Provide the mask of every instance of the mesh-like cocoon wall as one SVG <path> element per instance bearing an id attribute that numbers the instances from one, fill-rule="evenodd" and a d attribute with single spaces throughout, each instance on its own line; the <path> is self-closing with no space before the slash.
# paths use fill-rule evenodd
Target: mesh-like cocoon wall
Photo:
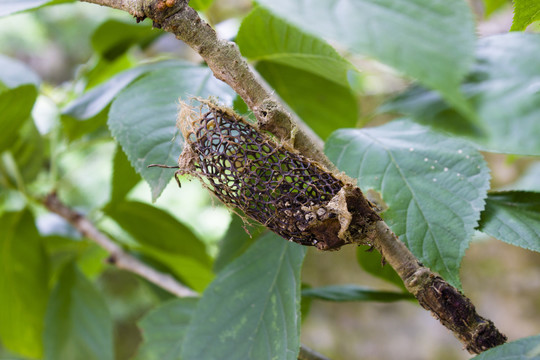
<path id="1" fill-rule="evenodd" d="M 230 111 L 207 102 L 208 111 L 199 113 L 184 106 L 179 117 L 179 125 L 186 141 L 184 150 L 179 160 L 180 172 L 197 176 L 210 191 L 227 206 L 238 209 L 247 216 L 259 222 L 286 239 L 305 245 L 312 245 L 322 249 L 333 249 L 352 241 L 351 236 L 345 234 L 344 225 L 348 228 L 351 223 L 352 216 L 347 209 L 346 195 L 338 196 L 344 187 L 344 183 L 321 165 L 306 158 L 286 144 L 280 144 L 267 134 L 262 132 L 242 118 Z M 364 200 L 367 207 L 371 210 L 370 204 Z M 355 188 L 363 200 L 360 190 Z M 379 218 L 372 210 L 375 219 Z M 349 192 L 353 191 L 349 184 Z"/>

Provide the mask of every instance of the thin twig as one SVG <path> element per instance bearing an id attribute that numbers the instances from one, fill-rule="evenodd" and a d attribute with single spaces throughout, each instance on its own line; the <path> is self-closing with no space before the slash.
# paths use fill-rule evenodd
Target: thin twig
<path id="1" fill-rule="evenodd" d="M 95 225 L 83 215 L 77 212 L 61 202 L 55 193 L 51 193 L 45 199 L 43 203 L 50 211 L 56 213 L 67 221 L 79 231 L 84 236 L 92 240 L 107 251 L 110 255 L 108 261 L 117 267 L 134 273 L 157 285 L 162 288 L 179 297 L 199 296 L 199 294 L 187 287 L 182 285 L 174 279 L 171 275 L 157 271 L 126 252 L 110 238 L 97 229 Z"/>
<path id="2" fill-rule="evenodd" d="M 298 356 L 298 360 L 330 360 L 330 359 L 306 346 L 302 345 Z"/>
<path id="3" fill-rule="evenodd" d="M 136 274 L 167 291 L 179 297 L 195 297 L 200 296 L 200 294 L 181 284 L 168 274 L 159 272 L 127 253 L 111 239 L 96 228 L 94 224 L 83 215 L 77 212 L 61 202 L 56 193 L 53 192 L 46 197 L 43 202 L 46 208 L 60 216 L 66 220 L 84 236 L 95 242 L 109 253 L 110 255 L 107 261 L 119 268 Z M 305 346 L 301 345 L 298 360 L 328 360 L 328 359 Z"/>

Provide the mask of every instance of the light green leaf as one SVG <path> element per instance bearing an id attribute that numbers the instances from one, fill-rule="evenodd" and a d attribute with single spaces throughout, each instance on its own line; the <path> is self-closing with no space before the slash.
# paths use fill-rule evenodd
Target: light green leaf
<path id="1" fill-rule="evenodd" d="M 198 11 L 204 11 L 215 1 L 213 0 L 190 0 L 189 2 L 189 6 Z"/>
<path id="2" fill-rule="evenodd" d="M 21 62 L 2 55 L 0 55 L 0 82 L 4 84 L 10 88 L 14 88 L 26 84 L 32 84 L 38 87 L 40 83 L 40 79 L 38 75 L 30 68 L 25 64 Z"/>
<path id="3" fill-rule="evenodd" d="M 44 140 L 35 125 L 34 121 L 25 121 L 20 130 L 16 143 L 12 146 L 10 150 L 16 163 L 23 181 L 29 183 L 35 181 L 38 174 L 42 169 L 44 161 L 46 148 L 45 147 Z"/>
<path id="4" fill-rule="evenodd" d="M 536 0 L 513 0 L 514 6 L 514 15 L 512 25 L 510 31 L 522 31 L 526 29 L 528 25 L 536 21 L 540 21 L 540 3 Z"/>
<path id="5" fill-rule="evenodd" d="M 315 299 L 339 302 L 350 301 L 366 301 L 387 302 L 391 302 L 408 299 L 415 299 L 412 295 L 406 292 L 401 293 L 388 291 L 380 291 L 352 284 L 345 285 L 337 285 L 305 289 L 302 292 L 302 296 L 314 298 Z"/>
<path id="6" fill-rule="evenodd" d="M 113 168 L 111 192 L 111 197 L 110 202 L 112 207 L 116 203 L 122 201 L 133 187 L 141 180 L 140 176 L 136 173 L 120 146 L 117 146 L 114 159 L 113 160 Z"/>
<path id="7" fill-rule="evenodd" d="M 406 1 L 398 0 L 316 0 L 299 1 L 278 0 L 258 0 L 257 2 L 278 16 L 310 33 L 343 45 L 356 54 L 371 56 L 418 80 L 423 84 L 441 92 L 446 99 L 466 113 L 470 110 L 459 90 L 459 85 L 472 63 L 475 39 L 475 28 L 472 14 L 466 2 L 461 0 L 453 2 L 417 0 Z"/>
<path id="8" fill-rule="evenodd" d="M 484 16 L 485 18 L 489 18 L 494 12 L 504 7 L 505 5 L 509 5 L 511 3 L 507 0 L 483 0 L 484 8 Z"/>
<path id="9" fill-rule="evenodd" d="M 0 0 L 0 17 L 23 11 L 35 9 L 43 6 L 64 3 L 68 2 L 72 2 L 75 0 Z"/>
<path id="10" fill-rule="evenodd" d="M 0 340 L 4 347 L 19 354 L 33 358 L 41 358 L 43 350 L 42 339 L 43 323 L 49 291 L 47 286 L 48 278 L 48 263 L 42 241 L 35 226 L 33 217 L 29 211 L 5 213 L 0 217 L 0 227 L 2 234 L 0 238 L 0 310 Z"/>
<path id="11" fill-rule="evenodd" d="M 350 88 L 339 85 L 324 78 L 305 71 L 276 63 L 262 61 L 257 64 L 256 69 L 300 117 L 322 138 L 327 138 L 331 132 L 339 128 L 355 126 L 358 116 L 358 103 Z"/>
<path id="12" fill-rule="evenodd" d="M 150 312 L 138 323 L 143 335 L 143 342 L 138 352 L 137 359 L 146 360 L 180 360 L 180 354 L 183 341 L 194 312 L 198 303 L 199 298 L 185 298 L 181 299 L 176 299 L 163 304 Z"/>
<path id="13" fill-rule="evenodd" d="M 473 358 L 470 360 L 540 360 L 540 335 L 524 338 L 492 348 Z"/>
<path id="14" fill-rule="evenodd" d="M 540 68 L 535 63 L 540 51 L 540 34 L 510 33 L 484 38 L 479 41 L 477 52 L 477 61 L 471 73 L 463 84 L 462 88 L 467 97 L 471 99 L 480 119 L 481 128 L 472 124 L 449 106 L 434 92 L 417 88 L 402 95 L 382 109 L 398 111 L 413 117 L 416 121 L 464 136 L 474 141 L 488 151 L 528 155 L 540 155 L 540 120 Z"/>
<path id="15" fill-rule="evenodd" d="M 182 348 L 182 360 L 243 359 L 248 360 L 281 359 L 296 360 L 299 348 L 300 314 L 300 271 L 305 249 L 299 245 L 286 241 L 274 234 L 269 234 L 262 237 L 242 255 L 221 271 L 205 292 L 194 315 Z"/>
<path id="16" fill-rule="evenodd" d="M 349 76 L 357 72 L 353 65 L 338 54 L 330 45 L 320 38 L 304 33 L 298 28 L 277 17 L 262 7 L 256 7 L 243 21 L 236 38 L 236 42 L 240 48 L 243 56 L 253 61 L 264 61 L 277 63 L 315 74 L 339 85 L 348 87 Z"/>
<path id="17" fill-rule="evenodd" d="M 163 34 L 163 31 L 151 29 L 151 23 L 144 23 L 137 24 L 129 21 L 129 23 L 115 19 L 108 19 L 97 28 L 92 35 L 91 39 L 91 43 L 94 50 L 103 57 L 111 61 L 123 54 L 133 45 L 138 44 L 142 47 L 146 46 Z"/>
<path id="18" fill-rule="evenodd" d="M 513 245 L 540 252 L 540 193 L 536 192 L 516 191 L 503 191 L 489 194 L 486 200 L 486 207 L 482 214 L 478 229 L 498 239 Z"/>
<path id="19" fill-rule="evenodd" d="M 465 141 L 448 137 L 402 119 L 379 127 L 359 130 L 345 129 L 335 132 L 326 143 L 326 153 L 339 168 L 357 180 L 363 190 L 374 189 L 380 192 L 389 208 L 382 215 L 387 223 L 420 261 L 441 275 L 454 286 L 460 287 L 459 269 L 462 258 L 479 219 L 489 185 L 489 171 L 481 155 Z"/>
<path id="20" fill-rule="evenodd" d="M 367 251 L 366 247 L 359 246 L 357 249 L 357 259 L 360 266 L 368 273 L 372 275 L 387 281 L 395 285 L 404 290 L 406 290 L 402 280 L 393 268 L 389 264 L 384 264 L 382 258 L 381 254 L 377 251 Z"/>
<path id="21" fill-rule="evenodd" d="M 37 91 L 34 85 L 26 84 L 13 89 L 6 90 L 0 93 L 0 153 L 7 149 L 14 144 L 17 139 L 18 131 L 29 117 L 35 101 L 37 97 Z"/>
<path id="22" fill-rule="evenodd" d="M 191 65 L 179 65 L 174 67 L 154 71 L 137 80 L 122 91 L 114 101 L 109 112 L 109 127 L 111 132 L 123 149 L 134 168 L 149 184 L 152 190 L 152 200 L 157 199 L 172 177 L 175 170 L 156 168 L 147 168 L 152 163 L 171 165 L 175 165 L 183 147 L 183 140 L 179 131 L 176 127 L 176 121 L 179 97 L 185 100 L 192 96 L 199 96 L 204 97 L 213 96 L 218 97 L 221 102 L 230 105 L 233 99 L 233 91 L 222 82 L 214 78 L 209 68 Z"/>
<path id="23" fill-rule="evenodd" d="M 167 266 L 189 286 L 198 291 L 202 291 L 212 279 L 211 260 L 207 254 L 205 245 L 193 235 L 191 231 L 168 213 L 160 209 L 144 203 L 132 201 L 123 201 L 105 209 L 106 213 L 112 218 L 142 246 L 137 249 L 155 260 Z"/>
<path id="24" fill-rule="evenodd" d="M 101 295 L 76 267 L 72 261 L 62 270 L 56 286 L 51 295 L 47 309 L 45 321 L 44 343 L 45 351 L 45 360 L 114 360 L 113 339 L 113 322 L 105 302 Z"/>

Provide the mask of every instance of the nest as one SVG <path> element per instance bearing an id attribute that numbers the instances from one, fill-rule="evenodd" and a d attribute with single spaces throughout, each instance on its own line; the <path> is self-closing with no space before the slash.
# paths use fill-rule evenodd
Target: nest
<path id="1" fill-rule="evenodd" d="M 270 136 L 231 111 L 204 100 L 207 112 L 198 112 L 184 105 L 179 117 L 178 125 L 182 131 L 185 141 L 184 149 L 180 157 L 178 174 L 188 174 L 198 177 L 213 194 L 228 207 L 257 221 L 284 238 L 303 245 L 316 246 L 322 250 L 336 249 L 349 242 L 358 242 L 358 236 L 365 238 L 367 224 L 380 219 L 357 187 L 349 185 L 319 164 L 303 156 L 287 144 L 277 142 Z M 358 214 L 358 206 L 365 208 Z"/>

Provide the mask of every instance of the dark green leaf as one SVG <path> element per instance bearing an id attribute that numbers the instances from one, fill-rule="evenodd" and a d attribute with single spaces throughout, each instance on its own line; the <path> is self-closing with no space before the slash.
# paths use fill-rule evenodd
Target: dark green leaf
<path id="1" fill-rule="evenodd" d="M 78 269 L 73 262 L 65 266 L 51 295 L 47 309 L 45 321 L 44 343 L 45 351 L 45 360 L 114 360 L 113 337 L 113 322 L 105 302 L 100 294 Z"/>
<path id="2" fill-rule="evenodd" d="M 43 323 L 49 292 L 47 284 L 48 280 L 48 264 L 42 240 L 39 235 L 35 226 L 33 217 L 28 210 L 16 213 L 12 212 L 4 213 L 0 218 L 0 227 L 2 234 L 0 238 L 0 310 L 0 340 L 7 349 L 25 356 L 33 358 L 41 358 L 43 350 L 42 339 Z"/>
<path id="3" fill-rule="evenodd" d="M 157 199 L 172 177 L 175 170 L 156 168 L 147 168 L 152 163 L 171 165 L 175 165 L 183 145 L 183 140 L 179 131 L 175 126 L 178 108 L 178 97 L 186 100 L 191 96 L 198 96 L 205 97 L 212 96 L 219 97 L 220 101 L 230 105 L 233 98 L 233 92 L 228 86 L 213 77 L 212 73 L 208 68 L 185 64 L 165 69 L 157 70 L 141 78 L 130 85 L 121 92 L 112 104 L 109 114 L 109 127 L 113 135 L 121 146 L 135 169 L 149 184 L 152 190 L 152 200 Z"/>
<path id="4" fill-rule="evenodd" d="M 305 249 L 297 244 L 286 241 L 274 234 L 268 234 L 260 239 L 243 254 L 221 271 L 204 293 L 190 325 L 182 349 L 182 360 L 243 359 L 281 359 L 296 360 L 299 347 L 300 313 L 300 271 Z"/>
<path id="5" fill-rule="evenodd" d="M 423 84 L 441 92 L 447 100 L 465 112 L 470 110 L 459 90 L 459 85 L 473 61 L 474 44 L 476 39 L 473 17 L 466 1 L 438 2 L 419 0 L 405 1 L 399 0 L 311 0 L 306 1 L 272 0 L 258 0 L 257 2 L 267 8 L 278 16 L 310 33 L 336 42 L 345 46 L 354 53 L 373 57 L 418 80 Z"/>
<path id="6" fill-rule="evenodd" d="M 64 3 L 68 2 L 72 2 L 75 0 L 0 0 L 0 17 L 23 11 L 35 9 L 43 6 Z"/>
<path id="7" fill-rule="evenodd" d="M 304 296 L 302 296 L 301 299 L 300 309 L 302 322 L 306 319 L 311 309 L 312 302 L 313 298 Z M 308 284 L 304 283 L 302 283 L 301 287 L 301 291 L 303 291 L 307 289 L 309 289 L 312 287 Z"/>
<path id="8" fill-rule="evenodd" d="M 141 179 L 139 175 L 135 171 L 129 162 L 126 156 L 120 147 L 117 146 L 113 163 L 112 186 L 110 203 L 114 206 L 114 204 L 123 200 L 129 192 Z"/>
<path id="9" fill-rule="evenodd" d="M 378 251 L 366 251 L 366 247 L 357 247 L 357 258 L 358 262 L 363 269 L 370 274 L 377 277 L 387 281 L 405 290 L 406 290 L 402 280 L 393 268 L 387 264 L 383 264 L 383 261 L 381 255 Z"/>
<path id="10" fill-rule="evenodd" d="M 459 268 L 462 258 L 479 219 L 489 185 L 489 172 L 481 155 L 465 141 L 448 137 L 407 121 L 395 121 L 380 127 L 358 130 L 345 129 L 335 132 L 327 142 L 326 152 L 339 168 L 358 180 L 358 184 L 363 190 L 372 189 L 379 191 L 389 208 L 382 215 L 392 229 L 420 261 L 438 273 L 455 286 L 459 286 Z"/>
<path id="11" fill-rule="evenodd" d="M 479 224 L 479 230 L 484 232 L 491 236 L 513 245 L 540 252 L 540 193 L 536 192 L 514 191 L 505 191 L 503 192 L 491 193 L 486 200 L 486 207 L 482 214 Z"/>
<path id="12" fill-rule="evenodd" d="M 480 119 L 479 127 L 473 125 L 445 103 L 436 93 L 417 88 L 402 95 L 382 108 L 404 113 L 423 123 L 470 138 L 488 151 L 528 155 L 540 155 L 540 120 L 540 86 L 540 67 L 536 66 L 535 62 L 540 51 L 540 36 L 535 34 L 512 33 L 483 38 L 479 42 L 477 52 L 477 61 L 471 73 L 462 86 L 463 92 L 471 99 Z"/>
<path id="13" fill-rule="evenodd" d="M 526 30 L 527 26 L 536 21 L 540 21 L 540 3 L 536 0 L 513 0 L 514 6 L 514 15 L 512 25 L 510 31 L 521 31 Z"/>
<path id="14" fill-rule="evenodd" d="M 364 287 L 351 284 L 345 285 L 338 285 L 315 288 L 305 289 L 302 292 L 302 296 L 323 300 L 340 302 L 349 301 L 367 301 L 388 302 L 392 302 L 407 299 L 415 299 L 411 294 L 404 292 L 403 293 L 387 291 L 380 291 Z"/>
<path id="15" fill-rule="evenodd" d="M 132 201 L 123 201 L 105 209 L 106 213 L 112 218 L 140 244 L 140 251 L 157 261 L 169 267 L 173 272 L 184 280 L 186 284 L 198 291 L 202 291 L 213 278 L 211 270 L 211 260 L 207 254 L 205 245 L 193 235 L 191 231 L 168 213 L 160 209 L 144 203 Z"/>
<path id="16" fill-rule="evenodd" d="M 105 58 L 111 61 L 126 52 L 133 45 L 138 44 L 142 47 L 145 47 L 158 37 L 164 33 L 158 30 L 153 30 L 150 23 L 144 23 L 137 24 L 129 21 L 129 23 L 115 19 L 109 19 L 102 23 L 95 31 L 92 35 L 91 40 L 92 46 L 96 52 Z"/>
<path id="17" fill-rule="evenodd" d="M 28 66 L 21 62 L 2 55 L 0 55 L 0 82 L 5 84 L 8 88 L 14 88 L 26 84 L 32 84 L 38 87 L 40 83 L 40 79 L 38 75 L 30 68 Z"/>
<path id="18" fill-rule="evenodd" d="M 337 84 L 324 78 L 305 71 L 276 63 L 262 61 L 257 64 L 256 69 L 303 120 L 322 138 L 326 138 L 333 131 L 339 128 L 355 126 L 358 116 L 358 105 L 355 97 L 349 88 Z"/>
<path id="19" fill-rule="evenodd" d="M 20 86 L 0 93 L 0 153 L 7 149 L 15 143 L 20 128 L 29 117 L 35 101 L 37 97 L 37 91 L 34 85 L 22 85 Z"/>
<path id="20" fill-rule="evenodd" d="M 470 360 L 540 360 L 540 335 L 524 338 L 505 344 L 496 347 L 488 350 Z"/>
<path id="21" fill-rule="evenodd" d="M 184 337 L 198 302 L 198 298 L 184 298 L 182 299 L 176 299 L 163 304 L 146 315 L 139 323 L 143 336 L 144 340 L 139 350 L 137 359 L 146 360 L 180 360 L 180 354 Z"/>
<path id="22" fill-rule="evenodd" d="M 349 77 L 358 72 L 353 65 L 338 54 L 330 45 L 320 38 L 305 33 L 296 27 L 275 16 L 264 8 L 257 7 L 244 19 L 237 35 L 236 41 L 240 48 L 242 55 L 253 61 L 263 61 L 281 64 L 308 72 L 321 77 L 345 87 L 349 87 Z"/>
<path id="23" fill-rule="evenodd" d="M 265 228 L 259 225 L 251 226 L 247 226 L 244 222 L 238 215 L 234 214 L 232 220 L 226 233 L 219 243 L 219 251 L 213 265 L 214 272 L 218 273 L 228 264 L 247 250 L 256 238 L 258 238 L 264 229 Z M 249 229 L 249 233 L 245 231 Z"/>

